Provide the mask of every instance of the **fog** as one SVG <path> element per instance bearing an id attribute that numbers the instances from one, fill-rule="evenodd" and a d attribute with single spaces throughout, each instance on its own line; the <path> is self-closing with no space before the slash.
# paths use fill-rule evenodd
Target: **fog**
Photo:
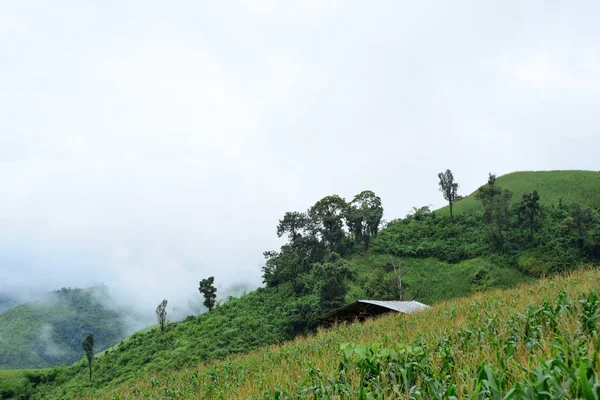
<path id="1" fill-rule="evenodd" d="M 59 357 L 63 355 L 64 351 L 53 341 L 52 337 L 53 333 L 53 329 L 52 325 L 48 324 L 42 324 L 39 329 L 36 336 L 43 355 L 51 357 Z"/>
<path id="2" fill-rule="evenodd" d="M 437 188 L 437 172 L 451 168 L 465 196 L 484 183 L 490 171 L 499 175 L 518 170 L 581 169 L 598 170 L 600 87 L 600 3 L 594 2 L 505 1 L 501 2 L 303 1 L 144 2 L 6 1 L 0 5 L 0 293 L 23 302 L 60 287 L 110 286 L 115 302 L 153 319 L 155 306 L 166 297 L 172 316 L 199 311 L 198 281 L 214 275 L 221 299 L 235 285 L 250 289 L 261 285 L 262 251 L 279 247 L 275 227 L 285 211 L 305 210 L 321 197 L 335 193 L 348 199 L 367 188 L 381 196 L 387 220 L 405 215 L 414 206 L 445 204 Z"/>

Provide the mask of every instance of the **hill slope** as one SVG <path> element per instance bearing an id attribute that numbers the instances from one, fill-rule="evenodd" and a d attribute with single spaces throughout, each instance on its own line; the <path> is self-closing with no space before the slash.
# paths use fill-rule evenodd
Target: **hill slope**
<path id="1" fill-rule="evenodd" d="M 596 334 L 600 321 L 598 294 L 600 290 L 600 274 L 593 268 L 562 277 L 537 281 L 514 289 L 481 293 L 467 298 L 441 303 L 431 309 L 411 315 L 395 314 L 366 322 L 344 325 L 284 344 L 272 346 L 244 355 L 187 369 L 151 374 L 133 382 L 128 382 L 113 390 L 87 389 L 96 398 L 159 398 L 190 399 L 199 397 L 220 399 L 239 398 L 289 399 L 302 398 L 395 398 L 399 396 L 410 398 L 503 398 L 511 392 L 513 398 L 539 398 L 544 393 L 551 398 L 597 398 L 586 394 L 600 389 L 600 356 Z"/>
<path id="2" fill-rule="evenodd" d="M 513 192 L 512 202 L 519 201 L 524 193 L 537 190 L 540 196 L 541 205 L 550 206 L 558 203 L 560 199 L 567 204 L 578 203 L 584 206 L 596 209 L 600 207 L 600 172 L 570 170 L 568 171 L 527 171 L 510 173 L 497 178 L 496 185 Z M 482 204 L 474 198 L 478 191 L 477 190 L 454 205 L 453 211 L 455 215 L 468 214 L 482 210 Z M 446 206 L 436 212 L 445 214 L 449 212 Z"/>
<path id="3" fill-rule="evenodd" d="M 315 317 L 318 312 L 318 285 L 313 292 L 296 293 L 292 284 L 288 283 L 275 287 L 261 288 L 244 296 L 230 300 L 210 312 L 175 323 L 169 324 L 163 335 L 159 329 L 143 330 L 123 341 L 113 349 L 105 351 L 94 362 L 94 379 L 97 393 L 124 382 L 128 382 L 138 377 L 174 370 L 204 362 L 254 350 L 267 345 L 284 342 L 293 338 L 299 326 L 303 326 L 305 319 Z M 517 270 L 496 265 L 483 259 L 471 260 L 456 264 L 451 264 L 431 259 L 405 259 L 405 281 L 409 288 L 407 295 L 411 297 L 420 291 L 420 300 L 432 305 L 444 299 L 468 295 L 483 288 L 473 280 L 482 268 L 490 271 L 487 284 L 492 287 L 510 287 L 529 279 Z M 51 382 L 30 391 L 43 391 L 45 398 L 66 398 L 85 395 L 89 389 L 86 361 L 82 361 L 66 368 L 62 367 L 32 373 L 31 381 L 44 381 L 36 376 L 52 376 Z M 357 257 L 349 261 L 356 276 L 350 285 L 345 301 L 353 301 L 366 296 L 364 287 L 369 280 L 379 279 L 378 274 L 388 268 L 386 256 L 373 256 L 368 258 Z M 0 389 L 2 385 L 2 375 L 0 375 Z"/>
<path id="4" fill-rule="evenodd" d="M 106 294 L 103 288 L 93 288 L 89 289 L 63 289 L 50 293 L 41 300 L 19 305 L 0 314 L 0 369 L 25 368 L 40 368 L 64 363 L 70 364 L 82 358 L 81 341 L 89 332 L 94 332 L 97 349 L 104 349 L 118 342 L 125 334 L 118 313 L 103 306 L 102 301 Z"/>
<path id="5" fill-rule="evenodd" d="M 576 267 L 582 263 L 597 263 L 600 257 L 600 215 L 591 209 L 583 213 L 567 204 L 558 208 L 545 210 L 543 223 L 533 233 L 517 219 L 512 210 L 506 210 L 510 218 L 503 220 L 500 232 L 490 230 L 490 226 L 479 213 L 458 215 L 453 222 L 443 215 L 425 212 L 393 221 L 373 238 L 368 256 L 362 256 L 364 250 L 355 236 L 343 232 L 338 243 L 326 242 L 304 230 L 300 235 L 292 234 L 280 252 L 271 252 L 263 276 L 271 278 L 266 287 L 227 302 L 210 312 L 168 326 L 163 335 L 158 329 L 136 334 L 94 361 L 94 383 L 89 385 L 86 361 L 78 362 L 71 366 L 19 375 L 29 383 L 22 385 L 20 394 L 48 398 L 66 398 L 102 394 L 122 383 L 171 371 L 292 339 L 295 335 L 314 331 L 317 316 L 344 303 L 361 298 L 384 299 L 398 298 L 399 293 L 391 262 L 402 260 L 403 299 L 415 299 L 433 305 L 456 297 L 467 296 L 475 292 L 501 287 L 506 288 L 533 279 L 526 274 L 545 274 Z M 592 218 L 583 230 L 567 229 L 575 211 Z M 152 384 L 165 388 L 164 396 L 177 397 L 178 392 L 154 379 Z M 328 196 L 316 204 L 326 202 L 345 203 L 338 196 Z M 264 371 L 262 382 L 269 382 L 270 371 Z M 520 261 L 524 255 L 528 256 L 526 264 Z M 534 190 L 523 183 L 524 191 Z M 286 213 L 294 218 L 302 213 Z M 340 217 L 328 215 L 338 223 Z M 571 176 L 578 175 L 578 171 L 569 171 Z M 586 204 L 577 196 L 573 200 Z M 552 198 L 561 198 L 559 191 Z M 544 268 L 539 268 L 538 262 L 543 262 Z"/>

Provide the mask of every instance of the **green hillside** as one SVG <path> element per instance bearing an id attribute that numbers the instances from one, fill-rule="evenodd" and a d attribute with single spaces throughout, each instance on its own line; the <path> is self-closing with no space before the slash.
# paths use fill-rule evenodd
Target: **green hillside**
<path id="1" fill-rule="evenodd" d="M 280 345 L 270 346 L 248 354 L 169 373 L 150 374 L 93 396 L 100 399 L 169 398 L 174 399 L 210 398 L 215 399 L 385 399 L 392 398 L 433 399 L 467 398 L 472 399 L 551 399 L 574 398 L 597 399 L 600 393 L 600 351 L 597 333 L 600 321 L 599 297 L 600 277 L 596 269 L 578 272 L 565 277 L 541 280 L 509 290 L 495 290 L 439 304 L 431 309 L 410 315 L 393 314 L 362 323 L 343 325 Z"/>
<path id="2" fill-rule="evenodd" d="M 381 299 L 415 299 L 437 307 L 447 301 L 498 288 L 507 288 L 533 281 L 537 277 L 575 269 L 582 264 L 597 265 L 600 260 L 600 215 L 597 208 L 589 208 L 584 197 L 569 197 L 574 203 L 568 203 L 560 193 L 540 192 L 540 204 L 527 205 L 533 210 L 531 219 L 522 219 L 520 200 L 512 204 L 503 201 L 500 195 L 489 202 L 485 213 L 467 212 L 456 216 L 453 222 L 442 213 L 422 210 L 408 217 L 392 221 L 383 230 L 377 231 L 383 211 L 381 199 L 372 192 L 364 191 L 347 201 L 336 195 L 324 197 L 305 212 L 287 212 L 279 222 L 277 233 L 289 239 L 278 251 L 267 251 L 263 275 L 266 286 L 239 298 L 232 298 L 209 312 L 167 325 L 164 333 L 157 329 L 137 333 L 93 361 L 93 383 L 88 380 L 87 361 L 79 361 L 69 367 L 57 367 L 20 376 L 22 385 L 15 390 L 16 378 L 0 382 L 0 388 L 11 386 L 15 397 L 45 398 L 98 397 L 119 388 L 121 398 L 137 397 L 146 398 L 149 389 L 154 397 L 195 398 L 200 387 L 210 391 L 201 375 L 176 371 L 197 366 L 218 382 L 213 385 L 218 392 L 207 391 L 206 397 L 230 398 L 232 387 L 247 386 L 245 367 L 253 371 L 259 364 L 225 363 L 211 369 L 214 361 L 290 340 L 300 335 L 313 335 L 318 328 L 317 317 L 347 302 L 362 298 Z M 278 398 L 296 398 L 302 385 L 311 383 L 326 385 L 336 381 L 329 364 L 294 357 L 287 384 L 279 383 L 278 361 L 252 378 L 260 390 L 285 388 Z M 361 324 L 331 332 L 325 342 L 303 342 L 322 350 L 328 361 L 339 364 L 339 345 L 347 331 L 365 336 L 359 343 L 375 342 L 376 335 L 364 331 Z M 468 311 L 469 301 L 453 306 L 470 314 L 461 315 L 458 320 L 474 332 L 489 318 Z M 377 341 L 397 341 L 398 325 L 378 331 Z M 526 305 L 503 300 L 490 307 L 504 307 L 515 312 L 526 310 Z M 284 361 L 287 353 L 275 357 L 272 350 L 256 353 L 264 363 L 272 356 Z M 234 397 L 262 397 L 263 393 L 239 389 Z M 399 292 L 394 268 L 401 271 L 403 292 Z M 530 181 L 514 186 L 531 193 Z M 572 177 L 587 176 L 586 172 L 567 171 Z M 535 295 L 532 286 L 517 293 Z M 436 326 L 437 319 L 430 319 L 424 327 Z M 432 384 L 445 386 L 448 382 L 433 379 Z M 477 295 L 478 311 L 485 297 Z M 446 312 L 454 318 L 458 314 L 450 308 Z M 420 343 L 418 338 L 410 336 L 410 343 Z M 505 296 L 494 291 L 493 298 Z M 459 340 L 452 335 L 447 343 Z M 502 382 L 518 382 L 511 377 Z M 501 186 L 503 176 L 495 184 Z M 170 376 L 169 383 L 162 376 Z"/>
<path id="3" fill-rule="evenodd" d="M 596 209 L 600 207 L 600 172 L 596 171 L 526 171 L 510 173 L 497 178 L 496 185 L 513 192 L 512 203 L 520 200 L 523 194 L 535 190 L 539 193 L 541 203 L 546 206 L 557 204 L 561 200 L 567 204 L 576 203 Z M 456 215 L 472 213 L 483 209 L 481 203 L 474 198 L 478 190 L 475 191 L 454 205 L 453 211 Z M 436 212 L 448 214 L 448 207 L 444 207 Z"/>
<path id="4" fill-rule="evenodd" d="M 63 289 L 48 294 L 40 300 L 19 305 L 0 314 L 0 369 L 27 368 L 41 368 L 65 363 L 70 364 L 81 358 L 81 340 L 90 332 L 94 332 L 98 349 L 104 349 L 118 342 L 125 334 L 118 313 L 103 306 L 101 301 L 106 298 L 105 288 L 79 289 Z"/>
<path id="5" fill-rule="evenodd" d="M 169 324 L 163 335 L 159 329 L 145 329 L 124 340 L 112 349 L 101 352 L 94 362 L 95 381 L 100 393 L 107 387 L 111 387 L 144 375 L 177 369 L 211 360 L 248 352 L 273 343 L 282 343 L 292 338 L 309 315 L 315 317 L 319 314 L 318 309 L 319 298 L 317 292 L 296 294 L 292 285 L 288 283 L 274 288 L 262 288 L 241 297 L 229 300 L 211 312 L 188 318 L 182 322 Z M 405 260 L 405 282 L 410 288 L 407 296 L 412 296 L 412 292 L 421 291 L 420 300 L 432 304 L 443 299 L 468 295 L 481 289 L 478 283 L 474 284 L 473 280 L 481 269 L 487 268 L 491 270 L 488 285 L 498 287 L 510 287 L 529 278 L 514 269 L 495 265 L 485 260 L 472 260 L 456 264 L 450 264 L 430 259 L 422 260 Z M 56 381 L 42 386 L 44 394 L 53 398 L 63 398 L 85 393 L 88 389 L 87 362 L 81 361 L 68 368 L 56 368 Z M 386 261 L 384 257 L 357 257 L 350 262 L 357 277 L 351 284 L 345 301 L 353 301 L 366 296 L 364 286 L 380 272 L 385 271 Z M 428 282 L 424 289 L 420 285 L 424 282 Z M 0 374 L 0 389 L 2 386 L 2 378 Z"/>

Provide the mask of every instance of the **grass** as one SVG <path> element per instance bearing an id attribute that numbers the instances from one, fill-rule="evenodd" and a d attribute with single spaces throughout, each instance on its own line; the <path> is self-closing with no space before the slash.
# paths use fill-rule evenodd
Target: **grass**
<path id="1" fill-rule="evenodd" d="M 513 192 L 512 202 L 519 202 L 523 194 L 535 190 L 539 193 L 541 203 L 546 206 L 557 204 L 561 198 L 566 204 L 575 203 L 596 209 L 600 207 L 600 172 L 571 170 L 567 171 L 533 171 L 515 172 L 498 177 L 495 184 L 504 189 L 508 189 Z M 482 210 L 481 203 L 475 199 L 476 191 L 455 204 L 453 208 L 455 215 L 475 213 Z M 444 215 L 448 214 L 449 210 L 447 206 L 435 211 Z M 487 178 L 482 176 L 482 184 L 486 184 Z"/>
<path id="2" fill-rule="evenodd" d="M 212 363 L 203 363 L 196 367 L 156 374 L 125 383 L 113 390 L 94 393 L 93 398 L 109 399 L 165 398 L 178 399 L 205 398 L 364 398 L 479 398 L 568 398 L 583 397 L 593 399 L 600 393 L 598 343 L 600 277 L 597 270 L 591 269 L 560 277 L 541 280 L 507 290 L 496 290 L 442 303 L 428 310 L 411 315 L 392 315 L 362 323 L 355 323 L 328 330 L 319 330 L 316 334 Z"/>

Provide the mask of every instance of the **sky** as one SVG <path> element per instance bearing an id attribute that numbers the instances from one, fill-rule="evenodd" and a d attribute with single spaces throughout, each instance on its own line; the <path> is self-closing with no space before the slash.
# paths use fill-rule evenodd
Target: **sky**
<path id="1" fill-rule="evenodd" d="M 286 211 L 305 210 L 325 195 L 338 194 L 348 200 L 366 188 L 381 196 L 387 221 L 405 215 L 414 206 L 444 206 L 436 174 L 450 168 L 460 185 L 459 194 L 467 195 L 486 182 L 488 171 L 500 175 L 518 170 L 597 169 L 600 144 L 600 3 L 596 1 L 422 1 L 248 0 L 209 2 L 187 1 L 40 1 L 0 0 L 0 292 L 24 300 L 53 289 L 106 284 L 131 306 L 152 311 L 163 298 L 181 308 L 199 300 L 198 281 L 213 275 L 222 295 L 234 287 L 255 288 L 261 284 L 262 251 L 280 247 L 275 226 Z"/>

